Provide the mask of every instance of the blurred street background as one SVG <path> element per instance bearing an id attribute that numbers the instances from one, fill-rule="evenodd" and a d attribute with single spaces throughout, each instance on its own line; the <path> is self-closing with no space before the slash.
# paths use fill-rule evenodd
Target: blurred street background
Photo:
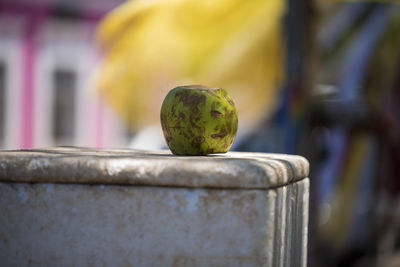
<path id="1" fill-rule="evenodd" d="M 234 99 L 239 112 L 239 133 L 231 150 L 276 153 L 301 154 L 310 161 L 311 197 L 309 240 L 309 266 L 400 266 L 400 4 L 391 1 L 375 2 L 364 1 L 278 0 L 262 1 L 216 0 L 91 0 L 0 0 L 0 149 L 22 149 L 59 145 L 107 148 L 128 147 L 146 149 L 166 148 L 159 121 L 161 103 L 169 90 L 178 85 L 198 84 L 225 88 Z"/>

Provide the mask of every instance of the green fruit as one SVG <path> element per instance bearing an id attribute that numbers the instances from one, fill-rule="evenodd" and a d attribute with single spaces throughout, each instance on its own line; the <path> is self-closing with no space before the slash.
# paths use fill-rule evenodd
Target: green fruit
<path id="1" fill-rule="evenodd" d="M 238 126 L 238 119 L 236 107 L 232 99 L 224 89 L 216 88 L 210 88 L 199 85 L 193 85 L 191 86 L 180 86 L 173 89 L 168 93 L 161 107 L 161 124 L 166 141 L 171 151 L 176 155 L 204 155 L 216 153 L 225 153 L 229 150 L 233 143 L 235 138 Z"/>

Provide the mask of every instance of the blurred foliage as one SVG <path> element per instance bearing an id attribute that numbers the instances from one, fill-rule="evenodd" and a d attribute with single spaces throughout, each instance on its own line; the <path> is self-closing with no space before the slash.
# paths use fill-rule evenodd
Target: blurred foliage
<path id="1" fill-rule="evenodd" d="M 400 119 L 399 97 L 400 73 L 400 6 L 393 3 L 374 3 L 361 1 L 356 3 L 340 3 L 329 6 L 325 4 L 318 36 L 319 69 L 315 76 L 318 85 L 332 85 L 330 92 L 318 92 L 323 98 L 313 98 L 314 107 L 310 111 L 310 131 L 316 141 L 310 143 L 315 155 L 311 161 L 313 182 L 315 195 L 313 202 L 318 206 L 316 213 L 320 216 L 315 220 L 317 224 L 314 234 L 317 238 L 314 255 L 319 261 L 315 266 L 358 266 L 400 266 L 388 264 L 399 254 L 399 213 L 396 208 L 400 186 Z"/>
<path id="2" fill-rule="evenodd" d="M 278 90 L 283 80 L 285 47 L 283 39 L 283 28 L 282 17 L 285 11 L 285 1 L 277 0 L 264 1 L 260 0 L 245 1 L 237 0 L 166 0 L 158 1 L 136 0 L 127 2 L 110 13 L 103 21 L 98 30 L 98 40 L 105 52 L 104 61 L 98 72 L 98 86 L 101 92 L 127 121 L 133 130 L 154 123 L 158 123 L 161 103 L 167 92 L 177 85 L 198 84 L 224 88 L 231 94 L 237 105 L 239 114 L 239 125 L 246 126 L 253 124 L 274 107 Z"/>

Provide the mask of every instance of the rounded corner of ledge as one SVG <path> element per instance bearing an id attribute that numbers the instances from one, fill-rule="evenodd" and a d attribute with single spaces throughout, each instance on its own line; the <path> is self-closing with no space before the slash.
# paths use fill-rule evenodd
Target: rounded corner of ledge
<path id="1" fill-rule="evenodd" d="M 309 174 L 310 170 L 310 161 L 304 156 L 298 156 L 303 160 L 304 164 L 305 171 L 306 173 L 306 178 Z"/>

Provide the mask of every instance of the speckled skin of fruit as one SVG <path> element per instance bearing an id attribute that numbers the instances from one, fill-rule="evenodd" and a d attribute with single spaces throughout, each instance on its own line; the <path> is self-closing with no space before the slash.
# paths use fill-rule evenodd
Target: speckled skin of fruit
<path id="1" fill-rule="evenodd" d="M 166 141 L 171 151 L 176 155 L 204 155 L 216 153 L 226 153 L 232 145 L 236 136 L 238 125 L 238 119 L 236 107 L 232 99 L 224 89 L 218 88 L 210 88 L 198 85 L 193 85 L 189 86 L 182 86 L 172 89 L 165 98 L 161 108 L 161 124 Z"/>

